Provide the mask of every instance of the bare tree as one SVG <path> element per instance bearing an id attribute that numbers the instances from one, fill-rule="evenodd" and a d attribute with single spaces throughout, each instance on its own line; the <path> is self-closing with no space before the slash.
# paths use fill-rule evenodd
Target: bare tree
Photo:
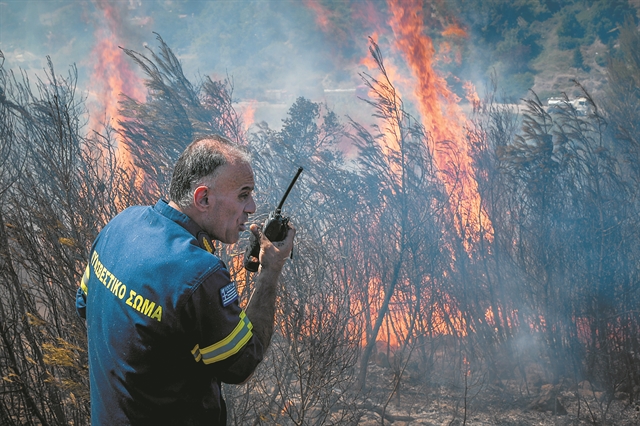
<path id="1" fill-rule="evenodd" d="M 44 78 L 31 82 L 25 73 L 18 80 L 11 71 L 0 68 L 1 87 L 0 116 L 3 150 L 8 153 L 0 184 L 3 190 L 0 200 L 0 318 L 0 339 L 1 343 L 0 372 L 3 378 L 0 408 L 3 424 L 88 424 L 89 410 L 85 329 L 75 312 L 75 292 L 86 263 L 90 245 L 101 226 L 117 211 L 116 200 L 134 200 L 132 179 L 116 160 L 109 132 L 84 137 L 83 129 L 86 113 L 82 99 L 76 94 L 76 70 L 72 67 L 66 77 L 56 75 L 50 60 Z"/>
<path id="2" fill-rule="evenodd" d="M 208 77 L 203 77 L 199 83 L 194 85 L 185 76 L 180 62 L 161 37 L 156 35 L 160 45 L 158 54 L 148 47 L 148 56 L 129 49 L 122 49 L 142 69 L 146 76 L 147 98 L 140 102 L 126 96 L 122 99 L 120 111 L 122 118 L 119 123 L 122 129 L 123 142 L 133 157 L 135 166 L 143 172 L 145 188 L 150 195 L 148 202 L 153 202 L 161 195 L 167 193 L 173 165 L 184 148 L 197 137 L 215 134 L 221 134 L 239 143 L 244 143 L 244 134 L 241 120 L 232 106 L 232 94 L 233 88 L 229 80 L 215 81 Z"/>
<path id="3" fill-rule="evenodd" d="M 249 142 L 254 153 L 259 211 L 255 220 L 260 221 L 268 211 L 275 207 L 298 166 L 305 170 L 285 204 L 285 213 L 290 213 L 298 229 L 293 261 L 283 274 L 283 291 L 279 299 L 280 318 L 268 358 L 259 370 L 256 383 L 250 385 L 251 391 L 238 398 L 239 389 L 229 386 L 224 390 L 232 396 L 235 421 L 240 424 L 252 418 L 254 424 L 280 423 L 302 425 L 339 424 L 356 424 L 360 415 L 354 369 L 359 351 L 359 334 L 353 318 L 351 303 L 352 282 L 342 269 L 345 247 L 350 247 L 348 241 L 353 206 L 344 195 L 357 193 L 357 177 L 349 170 L 337 146 L 343 136 L 343 129 L 334 114 L 321 105 L 299 97 L 291 107 L 280 131 L 272 131 L 265 122 Z M 252 398 L 254 409 L 240 416 L 237 410 L 248 405 L 245 398 Z"/>
<path id="4" fill-rule="evenodd" d="M 424 292 L 425 283 L 435 283 L 437 274 L 429 276 L 439 259 L 428 256 L 437 252 L 442 228 L 443 201 L 446 197 L 441 182 L 436 175 L 424 130 L 405 110 L 402 102 L 386 72 L 380 49 L 372 40 L 370 50 L 381 74 L 379 78 L 363 75 L 363 80 L 372 93 L 372 100 L 366 100 L 375 110 L 374 117 L 378 120 L 373 134 L 357 123 L 351 122 L 355 130 L 353 139 L 359 150 L 359 170 L 363 180 L 363 192 L 357 220 L 361 227 L 357 236 L 357 248 L 365 253 L 365 262 L 357 267 L 365 269 L 368 276 L 361 283 L 359 295 L 365 321 L 365 345 L 360 363 L 359 380 L 361 386 L 365 387 L 368 364 L 373 353 L 384 321 L 390 313 L 392 302 L 399 293 L 414 294 L 403 300 L 409 304 L 400 306 L 400 317 L 411 319 L 401 334 L 405 336 L 412 336 L 416 329 L 421 329 L 415 319 L 420 318 L 421 306 L 416 306 L 416 294 Z M 392 324 L 398 318 L 389 317 Z"/>

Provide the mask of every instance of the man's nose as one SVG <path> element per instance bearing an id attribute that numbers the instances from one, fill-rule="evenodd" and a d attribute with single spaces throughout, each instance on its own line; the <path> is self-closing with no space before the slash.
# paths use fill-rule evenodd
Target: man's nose
<path id="1" fill-rule="evenodd" d="M 252 196 L 250 196 L 250 200 L 245 207 L 244 211 L 249 214 L 251 214 L 255 213 L 256 209 L 256 205 L 254 200 Z"/>

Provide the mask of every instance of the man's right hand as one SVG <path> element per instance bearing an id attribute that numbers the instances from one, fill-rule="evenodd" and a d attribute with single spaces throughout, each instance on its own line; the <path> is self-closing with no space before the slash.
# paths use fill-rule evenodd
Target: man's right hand
<path id="1" fill-rule="evenodd" d="M 279 278 L 283 267 L 293 248 L 293 242 L 296 231 L 294 226 L 289 222 L 287 234 L 284 240 L 279 242 L 271 242 L 267 237 L 263 235 L 258 226 L 252 223 L 249 230 L 260 240 L 260 251 L 259 256 L 260 264 L 259 273 L 256 280 L 256 287 L 246 308 L 246 313 L 253 325 L 253 331 L 262 344 L 265 350 L 269 346 L 273 332 L 276 298 Z"/>
<path id="2" fill-rule="evenodd" d="M 289 220 L 287 234 L 284 240 L 277 242 L 272 242 L 264 235 L 256 224 L 250 225 L 250 230 L 260 242 L 260 251 L 259 258 L 261 269 L 266 269 L 280 272 L 286 261 L 290 256 L 293 249 L 293 242 L 296 230 Z"/>

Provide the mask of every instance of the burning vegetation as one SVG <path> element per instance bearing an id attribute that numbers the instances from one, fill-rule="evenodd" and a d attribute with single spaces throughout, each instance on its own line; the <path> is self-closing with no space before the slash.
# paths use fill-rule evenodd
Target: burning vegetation
<path id="1" fill-rule="evenodd" d="M 257 185 L 258 223 L 278 200 L 298 165 L 306 170 L 285 204 L 298 229 L 294 260 L 284 269 L 276 333 L 267 359 L 246 386 L 226 388 L 230 424 L 435 424 L 633 424 L 640 391 L 640 252 L 637 242 L 640 231 L 640 143 L 636 127 L 640 120 L 640 64 L 637 57 L 640 35 L 631 22 L 621 29 L 619 55 L 608 64 L 608 96 L 598 101 L 581 88 L 589 107 L 584 114 L 562 101 L 551 115 L 533 92 L 519 111 L 495 101 L 495 91 L 481 98 L 469 87 L 474 115 L 462 115 L 458 100 L 429 66 L 435 53 L 428 39 L 403 20 L 424 19 L 416 12 L 393 16 L 398 51 L 404 53 L 412 73 L 414 92 L 403 95 L 374 38 L 370 43 L 370 71 L 361 75 L 375 124 L 343 121 L 324 105 L 300 97 L 292 104 L 279 131 L 262 122 L 249 131 L 233 107 L 231 82 L 205 78 L 193 84 L 185 77 L 179 60 L 158 35 L 158 51 L 121 50 L 144 72 L 145 95 L 129 93 L 120 100 L 117 123 L 86 129 L 85 101 L 77 95 L 75 68 L 65 76 L 56 74 L 51 63 L 45 77 L 31 83 L 1 65 L 0 71 L 0 424 L 89 424 L 89 408 L 85 329 L 74 311 L 74 294 L 88 260 L 90 245 L 102 226 L 126 205 L 153 203 L 167 192 L 169 172 L 182 149 L 197 136 L 218 132 L 249 147 L 254 154 Z M 246 238 L 236 245 L 217 247 L 247 301 L 254 283 L 241 267 Z M 358 153 L 348 160 L 340 149 L 348 140 Z M 388 1 L 406 12 L 414 2 Z M 461 27 L 447 26 L 449 33 L 464 38 Z M 128 157 L 119 156 L 115 145 L 127 147 Z M 406 98 L 418 103 L 413 115 Z"/>

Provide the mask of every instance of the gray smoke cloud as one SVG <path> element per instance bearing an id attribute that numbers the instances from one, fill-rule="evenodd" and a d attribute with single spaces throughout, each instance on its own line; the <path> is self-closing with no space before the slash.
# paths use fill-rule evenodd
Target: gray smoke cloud
<path id="1" fill-rule="evenodd" d="M 294 0 L 193 1 L 189 0 L 59 0 L 0 0 L 0 49 L 6 57 L 5 68 L 26 70 L 29 75 L 41 74 L 46 65 L 46 57 L 50 55 L 58 73 L 64 73 L 71 64 L 77 64 L 80 90 L 86 93 L 91 111 L 95 111 L 95 99 L 106 96 L 97 87 L 102 76 L 94 71 L 97 62 L 96 49 L 103 37 L 113 38 L 114 44 L 146 54 L 145 46 L 154 49 L 158 46 L 155 33 L 160 35 L 181 61 L 185 74 L 193 83 L 207 75 L 217 80 L 229 78 L 232 82 L 239 112 L 250 109 L 255 111 L 253 118 L 256 122 L 265 121 L 273 128 L 278 128 L 288 109 L 297 97 L 303 96 L 315 102 L 324 102 L 340 116 L 348 115 L 360 122 L 371 122 L 370 109 L 359 97 L 367 97 L 359 74 L 368 71 L 361 61 L 369 56 L 369 35 L 378 37 L 386 59 L 402 68 L 402 59 L 392 58 L 393 33 L 387 24 L 388 14 L 386 0 L 353 0 L 341 2 L 317 2 Z M 480 90 L 483 71 L 473 68 L 474 60 L 448 65 L 441 63 L 443 73 L 458 81 L 471 79 Z M 442 29 L 442 23 L 427 22 L 424 30 L 437 35 Z M 135 64 L 118 49 L 116 53 L 137 72 Z M 405 98 L 410 99 L 410 90 L 405 89 Z M 464 92 L 457 86 L 460 97 L 464 99 Z"/>
<path id="2" fill-rule="evenodd" d="M 347 64 L 333 41 L 316 24 L 314 12 L 299 1 L 273 1 L 261 0 L 239 1 L 57 1 L 41 0 L 25 1 L 3 0 L 0 4 L 0 50 L 5 54 L 5 68 L 25 70 L 31 76 L 41 74 L 46 65 L 46 57 L 50 56 L 58 73 L 64 73 L 71 64 L 77 64 L 80 89 L 91 88 L 96 59 L 94 51 L 100 37 L 114 37 L 117 45 L 145 53 L 144 45 L 154 49 L 157 45 L 154 32 L 161 35 L 181 61 L 187 77 L 195 81 L 206 74 L 215 79 L 231 78 L 234 85 L 234 96 L 239 102 L 257 101 L 257 107 L 269 121 L 276 120 L 299 95 L 315 101 L 324 100 L 326 92 L 335 106 L 345 99 L 355 100 L 355 87 L 359 84 L 357 60 Z M 360 57 L 367 54 L 366 34 L 360 38 Z"/>

